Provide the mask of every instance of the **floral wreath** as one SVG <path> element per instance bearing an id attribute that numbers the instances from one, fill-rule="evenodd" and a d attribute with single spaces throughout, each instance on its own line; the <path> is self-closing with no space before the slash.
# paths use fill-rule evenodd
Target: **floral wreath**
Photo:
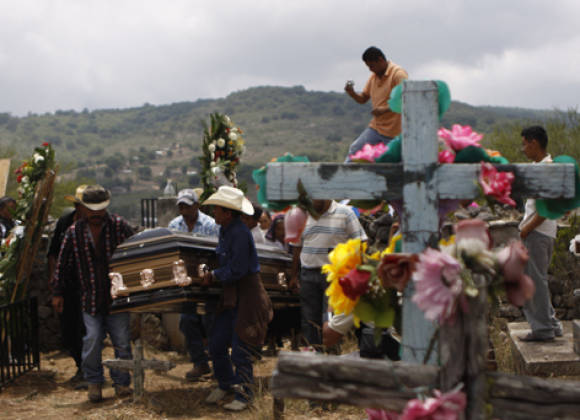
<path id="1" fill-rule="evenodd" d="M 23 251 L 26 245 L 25 236 L 33 242 L 42 232 L 45 221 L 38 217 L 34 218 L 33 211 L 34 202 L 38 200 L 37 193 L 38 186 L 51 172 L 54 176 L 55 166 L 55 153 L 50 143 L 44 142 L 41 147 L 36 147 L 31 158 L 25 161 L 14 171 L 18 185 L 16 203 L 13 215 L 16 225 L 0 245 L 1 256 L 0 263 L 0 302 L 8 302 L 13 294 L 17 279 L 20 260 L 23 256 Z M 42 197 L 41 206 L 49 206 L 50 202 L 46 201 L 47 197 Z M 30 234 L 27 229 L 33 229 Z M 45 214 L 49 210 L 45 208 Z"/>
<path id="2" fill-rule="evenodd" d="M 204 192 L 201 198 L 204 199 L 216 191 L 219 186 L 223 185 L 238 186 L 236 171 L 240 161 L 241 156 L 245 150 L 244 141 L 242 137 L 243 131 L 238 127 L 234 125 L 229 116 L 218 113 L 214 113 L 210 115 L 210 122 L 209 126 L 204 123 L 204 130 L 202 144 L 202 150 L 203 154 L 200 158 L 201 166 L 201 178 Z"/>

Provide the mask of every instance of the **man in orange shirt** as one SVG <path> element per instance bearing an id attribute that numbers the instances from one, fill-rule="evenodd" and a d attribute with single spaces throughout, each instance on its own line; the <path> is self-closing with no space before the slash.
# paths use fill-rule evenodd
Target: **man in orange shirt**
<path id="1" fill-rule="evenodd" d="M 367 143 L 373 145 L 383 142 L 386 146 L 391 139 L 400 134 L 401 130 L 401 115 L 391 111 L 388 104 L 388 100 L 392 89 L 408 77 L 407 72 L 401 67 L 391 61 L 387 60 L 381 50 L 375 47 L 369 47 L 363 54 L 362 59 L 372 73 L 361 93 L 355 92 L 352 82 L 347 82 L 344 88 L 347 94 L 360 104 L 365 104 L 370 98 L 372 103 L 372 112 L 373 117 L 369 125 L 350 146 L 346 162 L 350 162 L 350 156 L 360 150 Z"/>

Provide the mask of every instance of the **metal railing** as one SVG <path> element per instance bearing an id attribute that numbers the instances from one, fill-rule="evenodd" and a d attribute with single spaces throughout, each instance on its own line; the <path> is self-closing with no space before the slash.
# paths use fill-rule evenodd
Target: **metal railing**
<path id="1" fill-rule="evenodd" d="M 148 199 L 141 199 L 141 226 L 148 228 L 155 228 L 157 225 L 157 198 L 150 198 Z"/>
<path id="2" fill-rule="evenodd" d="M 40 369 L 40 364 L 37 298 L 33 297 L 17 302 L 0 306 L 0 390 L 4 388 L 7 383 L 35 368 Z"/>

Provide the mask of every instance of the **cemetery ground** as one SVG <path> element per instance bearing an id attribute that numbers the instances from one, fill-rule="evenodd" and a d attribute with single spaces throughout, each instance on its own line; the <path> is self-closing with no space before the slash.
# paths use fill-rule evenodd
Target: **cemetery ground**
<path id="1" fill-rule="evenodd" d="M 145 375 L 145 395 L 140 402 L 133 402 L 132 398 L 116 399 L 109 378 L 103 388 L 104 401 L 98 404 L 88 403 L 86 390 L 75 390 L 67 381 L 76 371 L 70 358 L 60 351 L 41 354 L 41 369 L 30 372 L 17 379 L 0 392 L 0 419 L 67 419 L 71 418 L 92 419 L 175 419 L 184 418 L 207 419 L 271 419 L 273 402 L 268 386 L 270 376 L 276 364 L 277 357 L 264 357 L 254 365 L 258 390 L 256 400 L 250 409 L 240 413 L 230 413 L 219 407 L 206 405 L 203 401 L 215 384 L 213 380 L 208 378 L 196 383 L 187 382 L 183 379 L 186 371 L 192 367 L 185 355 L 175 352 L 159 351 L 147 346 L 144 350 L 144 358 L 172 361 L 177 366 L 166 374 L 147 371 Z M 285 419 L 312 419 L 345 420 L 366 418 L 364 411 L 357 407 L 342 405 L 325 410 L 319 407 L 312 409 L 307 400 L 285 400 Z M 489 368 L 508 373 L 514 373 L 514 367 L 505 318 L 493 318 L 489 330 L 493 352 Z M 343 345 L 343 352 L 353 351 L 355 344 L 352 338 Z M 112 347 L 106 346 L 102 359 L 113 359 Z M 580 380 L 580 377 L 557 377 L 564 380 Z"/>

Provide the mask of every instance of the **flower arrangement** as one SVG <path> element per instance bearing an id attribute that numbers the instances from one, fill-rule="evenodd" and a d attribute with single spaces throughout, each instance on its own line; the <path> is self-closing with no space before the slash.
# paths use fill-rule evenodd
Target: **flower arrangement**
<path id="1" fill-rule="evenodd" d="M 456 420 L 460 418 L 467 403 L 467 398 L 464 392 L 457 388 L 447 393 L 443 393 L 437 389 L 433 391 L 433 397 L 424 398 L 420 398 L 409 400 L 401 414 L 377 409 L 365 409 L 369 420 Z"/>
<path id="2" fill-rule="evenodd" d="M 202 171 L 201 175 L 204 192 L 202 198 L 205 198 L 215 192 L 219 186 L 224 185 L 238 186 L 236 171 L 240 161 L 241 157 L 245 150 L 244 141 L 242 136 L 243 132 L 240 128 L 234 125 L 230 118 L 226 115 L 218 113 L 214 113 L 210 115 L 210 122 L 209 126 L 205 125 L 202 143 L 202 148 L 203 154 L 200 159 L 201 163 Z"/>
<path id="3" fill-rule="evenodd" d="M 338 244 L 329 254 L 329 264 L 322 266 L 322 272 L 326 274 L 329 284 L 326 293 L 329 298 L 329 304 L 336 314 L 344 313 L 348 314 L 353 313 L 357 326 L 361 321 L 374 323 L 375 327 L 384 328 L 391 327 L 395 320 L 397 301 L 397 290 L 402 291 L 409 280 L 417 257 L 406 254 L 392 254 L 390 247 L 382 252 L 367 253 L 367 244 L 359 239 L 352 239 L 345 243 Z"/>
<path id="4" fill-rule="evenodd" d="M 533 296 L 535 289 L 533 282 L 523 271 L 529 257 L 526 249 L 520 241 L 514 241 L 500 249 L 492 250 L 486 223 L 479 219 L 463 220 L 455 225 L 455 237 L 453 242 L 440 250 L 428 248 L 418 256 L 419 260 L 412 277 L 415 284 L 415 293 L 412 299 L 425 314 L 427 319 L 435 320 L 442 324 L 453 324 L 458 308 L 461 308 L 464 312 L 468 310 L 468 297 L 478 296 L 480 287 L 488 287 L 491 296 L 496 297 L 504 292 L 509 302 L 517 306 L 522 306 L 524 302 Z M 473 274 L 483 274 L 487 282 L 482 285 L 475 285 Z"/>
<path id="5" fill-rule="evenodd" d="M 23 248 L 36 240 L 41 234 L 45 220 L 40 216 L 42 213 L 40 208 L 33 214 L 35 202 L 47 212 L 50 204 L 39 190 L 38 186 L 51 172 L 54 177 L 55 163 L 55 153 L 50 143 L 45 142 L 40 147 L 36 147 L 30 159 L 26 160 L 15 170 L 16 180 L 18 184 L 17 190 L 18 196 L 15 200 L 16 204 L 13 215 L 16 225 L 8 236 L 2 240 L 0 247 L 1 256 L 0 263 L 0 302 L 8 302 L 16 284 L 18 274 L 17 272 L 20 259 L 25 258 L 22 254 Z"/>

